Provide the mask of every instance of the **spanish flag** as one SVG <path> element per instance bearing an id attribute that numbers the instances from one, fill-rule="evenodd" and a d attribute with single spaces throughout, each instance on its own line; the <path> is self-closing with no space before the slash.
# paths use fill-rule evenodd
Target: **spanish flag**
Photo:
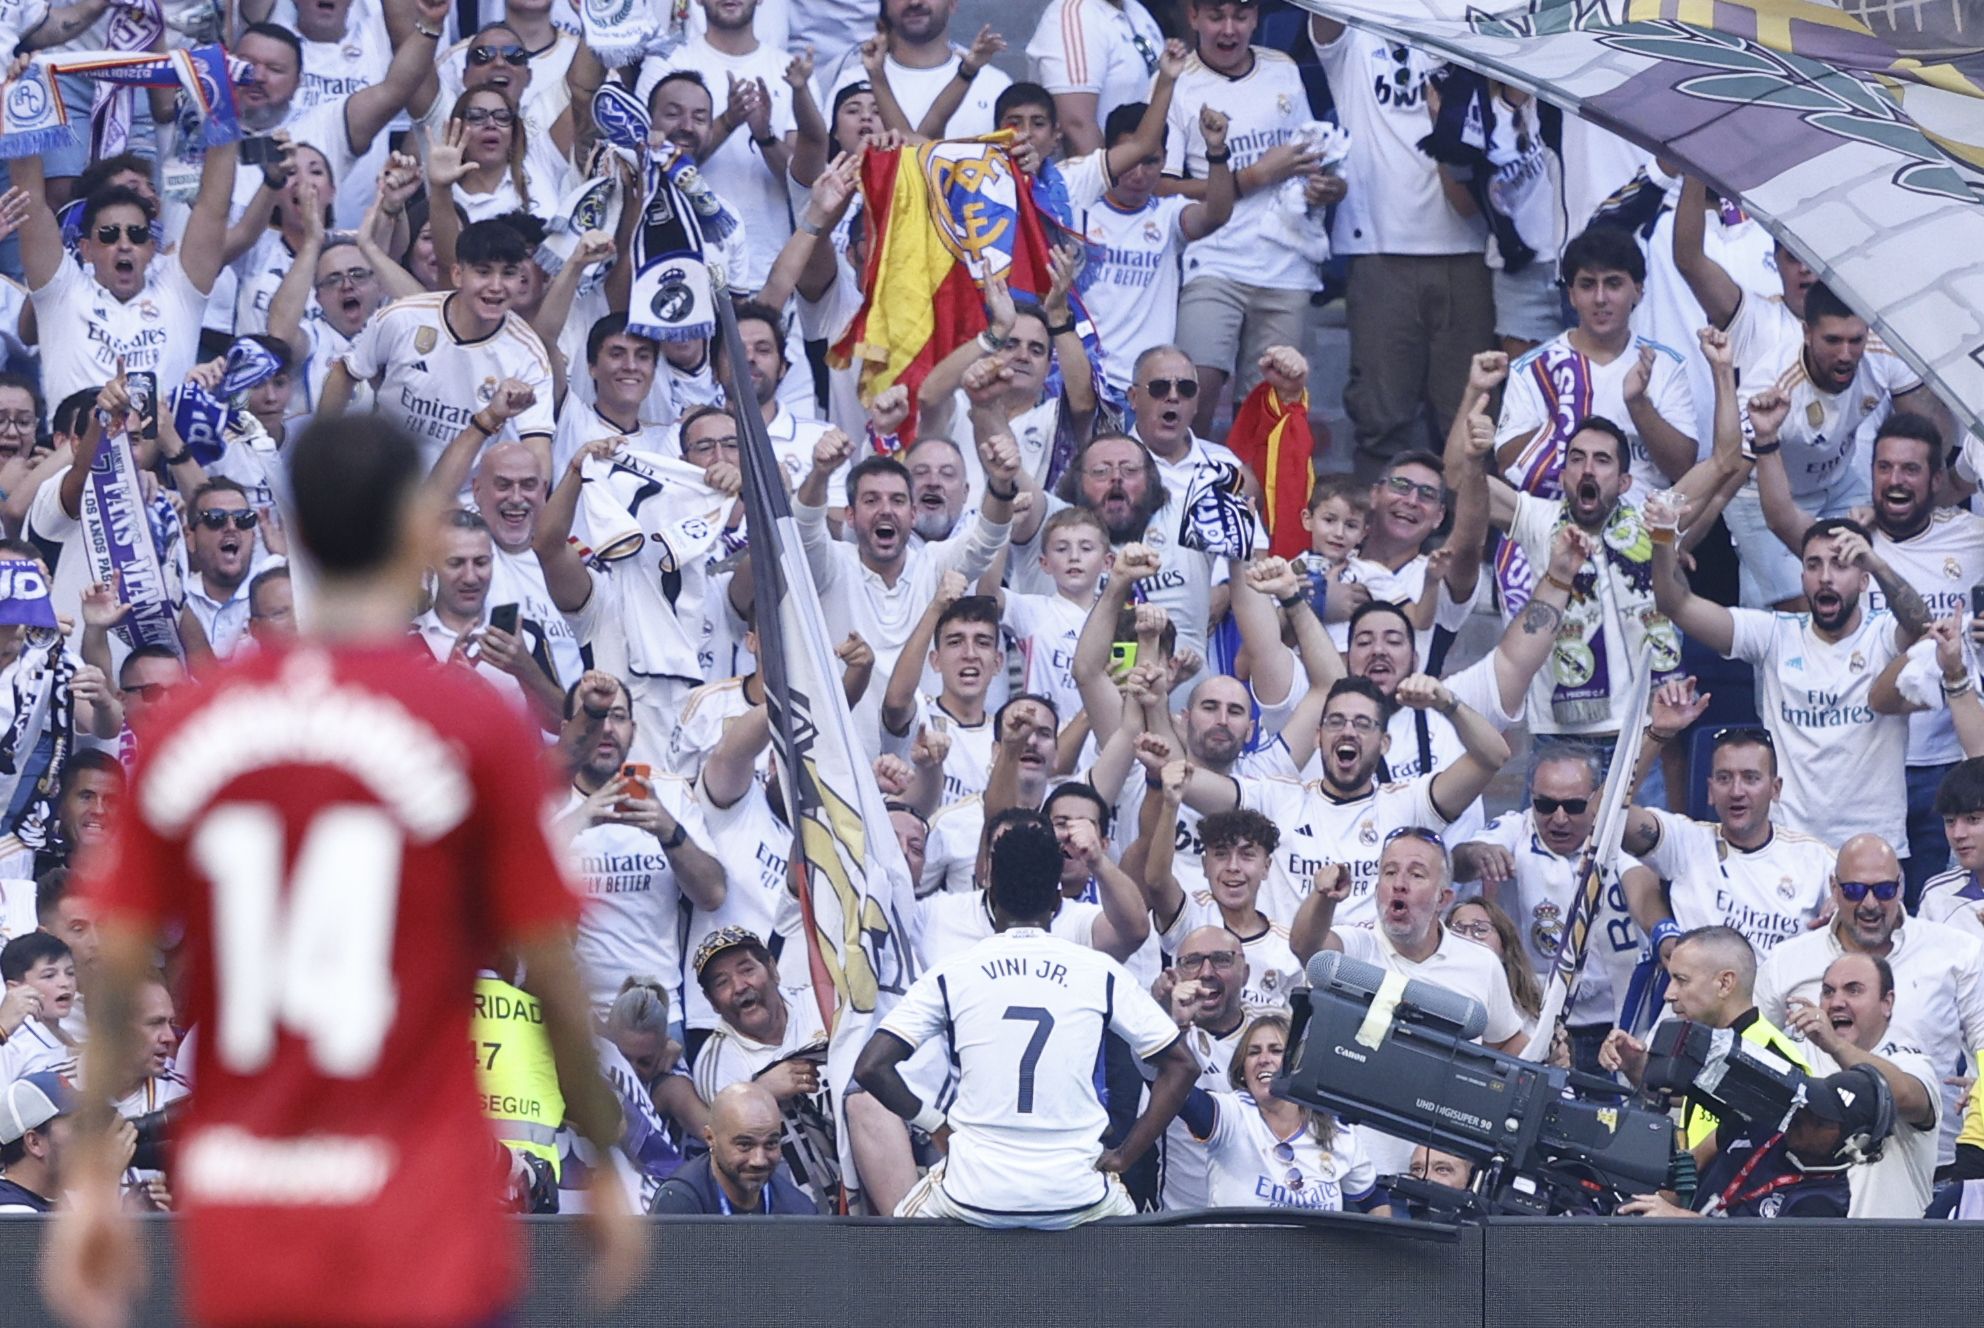
<path id="1" fill-rule="evenodd" d="M 1295 558 L 1308 550 L 1310 541 L 1301 519 L 1314 483 L 1313 439 L 1308 418 L 1308 394 L 1293 402 L 1284 401 L 1265 379 L 1251 391 L 1237 410 L 1226 443 L 1253 471 L 1263 486 L 1271 553 L 1284 558 Z"/>
<path id="2" fill-rule="evenodd" d="M 1010 131 L 980 139 L 932 142 L 885 152 L 868 149 L 862 165 L 862 193 L 871 236 L 862 278 L 866 300 L 844 336 L 831 348 L 830 362 L 837 367 L 860 366 L 859 393 L 863 401 L 900 381 L 914 394 L 932 366 L 987 326 L 980 290 L 987 276 L 1004 279 L 1015 296 L 1039 298 L 1046 290 L 1050 273 L 1046 232 L 1033 199 L 1031 181 L 1014 168 L 1007 153 Z"/>

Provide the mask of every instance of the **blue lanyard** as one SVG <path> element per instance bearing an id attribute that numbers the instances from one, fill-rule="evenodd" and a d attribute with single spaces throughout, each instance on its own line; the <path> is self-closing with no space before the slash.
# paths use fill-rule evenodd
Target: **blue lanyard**
<path id="1" fill-rule="evenodd" d="M 734 1209 L 721 1185 L 717 1184 L 716 1188 L 722 1215 L 727 1216 L 734 1215 Z M 761 1191 L 760 1211 L 765 1215 L 771 1215 L 771 1185 L 769 1181 Z"/>

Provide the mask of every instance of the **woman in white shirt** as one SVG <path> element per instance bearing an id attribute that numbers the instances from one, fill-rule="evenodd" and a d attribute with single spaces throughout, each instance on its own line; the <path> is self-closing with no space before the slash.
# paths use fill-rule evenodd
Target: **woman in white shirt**
<path id="1" fill-rule="evenodd" d="M 1341 1212 L 1347 1207 L 1382 1216 L 1390 1216 L 1389 1194 L 1377 1184 L 1376 1172 L 1356 1131 L 1337 1122 L 1331 1114 L 1274 1096 L 1271 1085 L 1285 1058 L 1290 1025 L 1285 1015 L 1271 1014 L 1254 1019 L 1241 1037 L 1229 1065 L 1228 1080 L 1237 1091 L 1213 1093 L 1195 1087 L 1179 1115 L 1194 1137 L 1205 1144 L 1209 1163 L 1208 1194 L 1211 1207 L 1279 1207 Z"/>
<path id="2" fill-rule="evenodd" d="M 1503 908 L 1484 897 L 1461 900 L 1450 907 L 1444 920 L 1447 929 L 1458 936 L 1488 948 L 1498 956 L 1508 982 L 1511 998 L 1521 1018 L 1524 1033 L 1533 1036 L 1541 1010 L 1543 995 L 1542 986 L 1529 964 L 1515 922 Z M 1548 1063 L 1561 1068 L 1570 1067 L 1570 1049 L 1567 1030 L 1560 1018 L 1555 1031 Z"/>
<path id="3" fill-rule="evenodd" d="M 292 148 L 292 170 L 271 216 L 269 227 L 236 264 L 238 279 L 233 329 L 236 336 L 267 332 L 269 304 L 304 243 L 304 208 L 315 207 L 324 214 L 324 224 L 328 228 L 337 187 L 328 157 L 314 145 L 299 143 Z M 313 294 L 305 311 L 307 316 L 318 311 Z"/>
<path id="4" fill-rule="evenodd" d="M 454 104 L 443 142 L 428 144 L 430 182 L 447 182 L 452 200 L 459 205 L 471 223 L 518 210 L 541 215 L 557 205 L 564 183 L 558 162 L 532 150 L 525 125 L 510 94 L 492 85 L 462 92 Z"/>

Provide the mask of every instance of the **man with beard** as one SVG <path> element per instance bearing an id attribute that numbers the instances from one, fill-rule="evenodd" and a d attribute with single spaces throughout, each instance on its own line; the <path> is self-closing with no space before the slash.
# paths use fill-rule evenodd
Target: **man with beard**
<path id="1" fill-rule="evenodd" d="M 1935 491 L 1943 472 L 1944 438 L 1933 420 L 1898 410 L 1881 423 L 1872 447 L 1872 548 L 1920 597 L 1931 620 L 1957 614 L 1969 620 L 1969 588 L 1984 580 L 1984 518 L 1963 508 L 1936 506 Z M 1906 765 L 1908 861 L 1905 865 L 1909 905 L 1915 906 L 1928 879 L 1948 860 L 1949 846 L 1933 802 L 1942 780 L 1965 755 L 1946 704 L 1910 714 Z M 1781 392 L 1768 388 L 1751 399 L 1748 410 L 1755 429 L 1756 484 L 1770 529 L 1791 549 L 1815 520 L 1798 502 L 1786 473 L 1781 439 L 1789 404 Z M 1877 585 L 1868 592 L 1868 610 L 1887 608 L 1887 596 Z M 1933 652 L 1930 644 L 1918 644 L 1910 653 L 1920 662 Z"/>
<path id="2" fill-rule="evenodd" d="M 539 456 L 520 443 L 504 441 L 488 445 L 477 459 L 481 441 L 467 434 L 448 445 L 428 481 L 442 498 L 461 492 L 465 479 L 476 511 L 488 528 L 493 546 L 488 601 L 493 604 L 513 604 L 519 607 L 519 633 L 524 648 L 560 689 L 571 686 L 583 671 L 579 644 L 568 621 L 550 594 L 534 543 L 537 523 L 547 488 Z"/>
<path id="3" fill-rule="evenodd" d="M 324 99 L 306 107 L 301 91 L 304 48 L 296 33 L 278 24 L 259 22 L 246 25 L 230 51 L 252 68 L 254 79 L 239 86 L 237 104 L 242 125 L 251 135 L 268 136 L 278 129 L 287 130 L 293 143 L 308 144 L 323 153 L 337 182 L 351 181 L 360 161 L 396 116 L 418 102 L 420 92 L 433 73 L 437 45 L 450 11 L 448 0 L 414 0 L 411 5 L 396 3 L 384 5 L 395 53 L 382 78 L 345 96 Z M 233 183 L 231 218 L 238 218 L 264 183 L 263 176 L 243 172 Z M 362 205 L 366 197 L 362 191 L 352 200 Z"/>
<path id="4" fill-rule="evenodd" d="M 924 434 L 901 457 L 911 476 L 914 538 L 924 544 L 939 543 L 950 538 L 963 520 L 970 492 L 963 450 L 948 438 Z"/>
<path id="5" fill-rule="evenodd" d="M 1756 674 L 1758 708 L 1782 765 L 1784 823 L 1835 845 L 1866 831 L 1907 852 L 1904 773 L 1908 705 L 1891 686 L 1876 686 L 1927 628 L 1930 620 L 1921 598 L 1871 549 L 1865 530 L 1849 519 L 1828 518 L 1812 524 L 1802 536 L 1803 588 L 1811 610 L 1797 614 L 1726 608 L 1693 593 L 1680 570 L 1672 531 L 1677 515 L 1657 497 L 1647 511 L 1654 529 L 1653 584 L 1659 609 L 1709 650 L 1750 663 Z M 1861 602 L 1871 578 L 1886 592 L 1889 607 L 1873 613 Z"/>
<path id="6" fill-rule="evenodd" d="M 1807 931 L 1824 914 L 1835 852 L 1816 837 L 1773 823 L 1770 811 L 1784 789 L 1770 732 L 1758 727 L 1716 731 L 1711 740 L 1706 796 L 1716 821 L 1704 823 L 1660 808 L 1636 805 L 1629 808 L 1621 847 L 1651 868 L 1657 880 L 1629 874 L 1625 889 L 1632 916 L 1664 963 L 1679 935 L 1706 926 L 1725 925 L 1743 934 L 1760 956 L 1767 957 L 1777 945 Z M 1657 692 L 1649 726 L 1654 738 L 1664 742 L 1687 725 L 1690 709 L 1673 709 L 1662 700 L 1673 683 Z"/>
<path id="7" fill-rule="evenodd" d="M 1012 501 L 1018 494 L 1018 451 L 1010 436 L 981 438 L 978 451 L 988 480 L 976 524 L 946 541 L 917 548 L 911 547 L 911 481 L 905 466 L 892 458 L 871 455 L 847 471 L 848 528 L 854 533 L 853 544 L 831 537 L 827 525 L 828 480 L 840 472 L 854 453 L 854 441 L 837 429 L 827 428 L 812 449 L 811 467 L 795 494 L 794 513 L 831 635 L 837 640 L 855 632 L 874 650 L 876 671 L 892 674 L 907 640 L 945 572 L 955 570 L 974 582 L 1007 544 Z M 881 753 L 881 689 L 869 689 L 853 712 L 856 730 L 869 743 L 868 760 Z"/>
<path id="8" fill-rule="evenodd" d="M 55 833 L 38 849 L 25 845 L 16 834 L 0 838 L 0 880 L 38 880 L 52 869 L 72 866 L 81 851 L 100 846 L 107 837 L 111 817 L 125 793 L 125 770 L 113 754 L 96 748 L 81 748 L 71 751 L 62 764 L 55 801 Z"/>
<path id="9" fill-rule="evenodd" d="M 823 1073 L 827 1036 L 810 986 L 782 986 L 778 964 L 757 935 L 743 928 L 725 927 L 707 937 L 693 956 L 693 975 L 721 1022 L 694 1057 L 693 1075 L 697 1094 L 711 1105 L 723 1090 L 737 1083 L 755 1083 L 777 1099 L 784 1119 L 784 1155 L 795 1179 L 824 1210 L 840 1180 L 831 1089 Z"/>
<path id="10" fill-rule="evenodd" d="M 816 1214 L 819 1208 L 793 1183 L 781 1160 L 784 1124 L 777 1098 L 756 1083 L 736 1082 L 720 1091 L 710 1104 L 710 1116 L 703 1132 L 709 1152 L 686 1164 L 661 1184 L 647 1210 L 654 1215 L 737 1215 Z"/>
<path id="11" fill-rule="evenodd" d="M 348 352 L 368 321 L 386 304 L 386 289 L 354 239 L 344 234 L 326 236 L 320 212 L 305 210 L 303 242 L 271 298 L 268 311 L 268 334 L 286 343 L 295 362 L 303 365 L 304 394 L 297 404 L 300 414 L 311 414 L 319 402 L 332 365 Z M 370 385 L 357 386 L 351 404 L 354 409 L 370 409 Z"/>
<path id="12" fill-rule="evenodd" d="M 492 625 L 489 619 L 489 598 L 494 552 L 488 525 L 473 512 L 454 511 L 447 516 L 432 568 L 435 584 L 432 606 L 413 621 L 413 630 L 439 664 L 466 664 L 524 709 L 548 732 L 564 709 L 564 693 L 525 648 L 521 636 Z"/>
<path id="13" fill-rule="evenodd" d="M 1895 995 L 1890 1037 L 1921 1049 L 1933 1065 L 1949 1070 L 1984 1050 L 1984 943 L 1952 926 L 1907 916 L 1903 902 L 1900 864 L 1893 849 L 1874 835 L 1860 834 L 1842 844 L 1831 886 L 1832 924 L 1782 942 L 1763 964 L 1756 978 L 1756 1003 L 1764 1018 L 1785 1025 L 1794 999 L 1823 1005 L 1822 985 L 1827 971 L 1843 954 L 1858 953 L 1885 959 L 1892 970 Z M 1963 1082 L 1952 1075 L 1942 1086 L 1943 1107 L 1938 1166 L 1953 1161 Z"/>
<path id="14" fill-rule="evenodd" d="M 1184 1044 L 1201 1071 L 1195 1085 L 1209 1092 L 1229 1090 L 1228 1070 L 1240 1036 L 1248 1021 L 1241 996 L 1251 976 L 1241 940 L 1222 926 L 1206 926 L 1190 932 L 1181 940 L 1173 966 L 1161 975 L 1152 993 L 1164 1004 L 1183 1033 Z M 1160 1207 L 1173 1212 L 1208 1206 L 1206 1149 L 1180 1121 L 1171 1123 L 1159 1145 Z"/>
<path id="15" fill-rule="evenodd" d="M 1455 882 L 1481 881 L 1483 895 L 1499 904 L 1514 922 L 1526 957 L 1541 981 L 1553 970 L 1567 923 L 1577 907 L 1586 885 L 1578 869 L 1598 811 L 1606 761 L 1602 751 L 1573 741 L 1541 741 L 1530 754 L 1529 807 L 1498 817 L 1478 839 L 1457 846 L 1453 852 Z M 1626 906 L 1637 890 L 1658 889 L 1658 881 L 1643 867 L 1625 855 L 1603 866 L 1604 895 L 1590 932 L 1584 969 L 1562 1016 L 1569 1034 L 1576 1068 L 1595 1072 L 1599 1047 L 1619 1017 L 1628 979 L 1640 956 L 1643 943 Z"/>
<path id="16" fill-rule="evenodd" d="M 1852 1195 L 1848 1217 L 1920 1219 L 1932 1196 L 1942 1101 L 1938 1074 L 1918 1047 L 1893 1041 L 1889 1036 L 1896 993 L 1893 969 L 1883 958 L 1851 952 L 1836 958 L 1824 973 L 1818 1003 L 1791 1001 L 1787 1030 L 1808 1043 L 1813 1074 L 1823 1076 L 1857 1066 L 1871 1067 L 1885 1080 L 1894 1098 L 1895 1129 L 1877 1161 L 1852 1167 L 1847 1173 Z"/>
<path id="17" fill-rule="evenodd" d="M 920 126 L 940 93 L 954 80 L 966 84 L 963 99 L 936 137 L 955 138 L 991 133 L 996 129 L 994 107 L 999 94 L 1011 85 L 1011 79 L 993 64 L 970 65 L 966 52 L 950 40 L 949 26 L 956 10 L 956 0 L 883 0 L 878 20 L 871 5 L 864 12 L 880 29 L 886 48 L 883 69 L 891 92 L 911 127 Z M 863 62 L 862 44 L 857 41 L 839 60 L 825 68 L 816 80 L 818 105 L 833 106 L 845 87 L 871 82 Z"/>
<path id="18" fill-rule="evenodd" d="M 629 976 L 655 974 L 670 982 L 682 969 L 678 918 L 684 900 L 706 911 L 720 907 L 728 889 L 724 868 L 707 846 L 712 843 L 686 778 L 653 772 L 637 776 L 624 773 L 636 726 L 629 689 L 605 674 L 587 674 L 586 682 L 608 681 L 614 698 L 589 747 L 581 747 L 591 722 L 580 710 L 578 685 L 566 697 L 561 752 L 572 772 L 572 788 L 560 813 L 572 827 L 571 850 L 585 904 L 574 945 L 594 1008 L 604 1013 Z"/>
<path id="19" fill-rule="evenodd" d="M 248 626 L 250 608 L 246 587 L 252 577 L 277 562 L 267 555 L 257 557 L 256 531 L 261 517 L 250 506 L 244 489 L 231 479 L 208 480 L 193 496 L 187 520 L 189 576 L 187 582 L 187 603 L 201 627 L 214 654 L 223 659 L 232 655 L 242 640 Z"/>
<path id="20" fill-rule="evenodd" d="M 1821 517 L 1843 516 L 1867 499 L 1867 488 L 1851 464 L 1864 423 L 1896 409 L 1937 417 L 1941 410 L 1919 377 L 1869 331 L 1867 323 L 1815 277 L 1815 273 L 1780 243 L 1775 251 L 1783 292 L 1768 297 L 1742 289 L 1703 249 L 1706 206 L 1705 184 L 1692 176 L 1685 179 L 1675 213 L 1674 262 L 1712 324 L 1728 331 L 1742 383 L 1753 388 L 1776 387 L 1790 406 L 1778 436 L 1791 493 L 1799 505 Z M 1761 501 L 1760 480 L 1732 498 L 1725 516 L 1741 557 L 1743 606 L 1799 608 L 1798 556 L 1777 548 Z"/>
<path id="21" fill-rule="evenodd" d="M 1204 816 L 1199 827 L 1207 889 L 1187 893 L 1171 872 L 1172 844 L 1169 822 L 1174 820 L 1191 767 L 1181 760 L 1163 768 L 1161 798 L 1146 798 L 1141 829 L 1145 847 L 1144 895 L 1157 936 L 1168 951 L 1179 952 L 1187 935 L 1207 927 L 1222 927 L 1241 939 L 1250 975 L 1241 999 L 1249 1014 L 1259 1015 L 1286 1009 L 1290 994 L 1302 981 L 1302 968 L 1289 948 L 1287 926 L 1271 921 L 1258 907 L 1262 889 L 1274 866 L 1274 853 L 1280 839 L 1280 829 L 1265 817 L 1243 808 Z"/>
<path id="22" fill-rule="evenodd" d="M 1343 923 L 1355 926 L 1381 920 L 1376 906 L 1380 848 L 1394 832 L 1411 827 L 1437 836 L 1476 799 L 1510 755 L 1508 743 L 1487 720 L 1436 679 L 1419 673 L 1402 680 L 1392 697 L 1364 678 L 1343 678 L 1329 689 L 1319 724 L 1323 766 L 1321 778 L 1304 784 L 1286 779 L 1220 776 L 1194 769 L 1183 790 L 1186 803 L 1205 815 L 1242 806 L 1268 816 L 1283 832 L 1277 865 L 1261 895 L 1261 909 L 1271 920 L 1292 921 L 1315 871 L 1325 864 L 1344 864 L 1350 885 Z M 1391 742 L 1387 732 L 1392 710 L 1399 706 L 1436 709 L 1453 723 L 1466 753 L 1450 767 L 1403 782 L 1380 785 L 1375 773 Z"/>
<path id="23" fill-rule="evenodd" d="M 785 321 L 776 309 L 747 300 L 736 307 L 736 321 L 756 408 L 760 411 L 774 453 L 795 487 L 800 486 L 821 440 L 832 428 L 822 421 L 799 418 L 781 399 L 780 388 L 791 366 L 787 358 Z M 847 506 L 844 475 L 833 474 L 826 504 L 837 512 Z M 723 347 L 718 343 L 716 364 L 719 381 L 729 381 Z"/>
<path id="24" fill-rule="evenodd" d="M 1475 355 L 1469 376 L 1470 408 L 1455 420 L 1447 442 L 1447 468 L 1457 487 L 1452 566 L 1474 569 L 1489 524 L 1508 535 L 1502 561 L 1520 557 L 1530 568 L 1547 567 L 1554 532 L 1573 525 L 1585 536 L 1590 556 L 1571 576 L 1546 570 L 1570 596 L 1551 656 L 1551 668 L 1531 683 L 1527 720 L 1534 733 L 1579 737 L 1607 745 L 1620 735 L 1619 708 L 1637 672 L 1649 668 L 1658 676 L 1678 668 L 1681 643 L 1664 605 L 1656 609 L 1652 543 L 1638 498 L 1624 496 L 1630 483 L 1628 438 L 1618 425 L 1598 415 L 1579 420 L 1565 441 L 1561 499 L 1545 499 L 1518 490 L 1486 469 L 1494 444 L 1494 428 L 1484 410 L 1489 395 L 1508 375 L 1507 356 L 1495 351 Z M 1714 453 L 1683 476 L 1673 489 L 1687 499 L 1692 517 L 1742 474 L 1741 434 L 1727 337 L 1707 328 L 1700 338 L 1716 372 L 1716 433 Z M 1510 600 L 1509 612 L 1520 613 L 1523 604 Z"/>

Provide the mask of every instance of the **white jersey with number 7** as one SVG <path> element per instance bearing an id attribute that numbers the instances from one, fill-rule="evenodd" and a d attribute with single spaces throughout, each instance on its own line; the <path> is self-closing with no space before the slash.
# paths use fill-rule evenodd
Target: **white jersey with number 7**
<path id="1" fill-rule="evenodd" d="M 1180 1035 L 1174 1022 L 1116 960 L 1033 929 L 1016 926 L 939 963 L 918 979 L 880 1026 L 913 1047 L 938 1036 L 947 1039 L 960 1084 L 947 1120 L 953 1132 L 942 1187 L 951 1202 L 990 1214 L 1046 1214 L 1090 1208 L 1107 1194 L 1107 1177 L 1094 1170 L 1108 1118 L 1095 1085 L 1106 1031 L 1116 1032 L 1143 1058 L 1157 1057 Z"/>

